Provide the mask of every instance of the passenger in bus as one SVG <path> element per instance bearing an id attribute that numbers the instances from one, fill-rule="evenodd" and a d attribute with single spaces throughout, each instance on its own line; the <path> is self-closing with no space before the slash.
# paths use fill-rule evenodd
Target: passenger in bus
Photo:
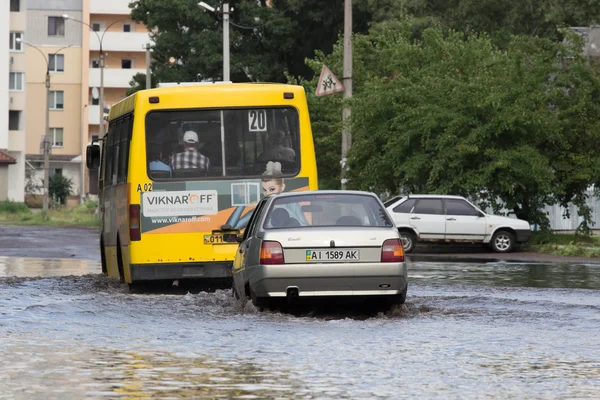
<path id="1" fill-rule="evenodd" d="M 259 157 L 260 160 L 265 161 L 281 161 L 294 162 L 296 154 L 293 149 L 284 145 L 286 134 L 281 130 L 276 130 L 278 131 L 268 133 L 264 152 Z"/>
<path id="2" fill-rule="evenodd" d="M 191 130 L 185 132 L 183 137 L 184 147 L 184 151 L 174 154 L 171 158 L 171 166 L 174 171 L 182 169 L 197 169 L 207 171 L 210 169 L 210 162 L 209 158 L 200 153 L 197 148 L 198 144 L 198 136 L 196 132 Z"/>
<path id="3" fill-rule="evenodd" d="M 163 147 L 158 143 L 151 143 L 149 150 L 150 155 L 149 159 L 154 160 L 149 163 L 149 169 L 152 175 L 161 176 L 168 174 L 168 177 L 171 177 L 172 170 L 170 166 L 163 162 L 164 159 L 161 147 Z"/>

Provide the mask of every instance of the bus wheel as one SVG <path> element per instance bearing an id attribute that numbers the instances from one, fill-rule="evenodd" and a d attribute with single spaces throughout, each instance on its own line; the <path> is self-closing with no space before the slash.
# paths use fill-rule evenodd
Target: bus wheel
<path id="1" fill-rule="evenodd" d="M 125 281 L 124 275 L 124 271 L 122 255 L 120 241 L 118 238 L 117 243 L 117 258 L 119 277 L 121 281 Z"/>
<path id="2" fill-rule="evenodd" d="M 102 273 L 106 275 L 107 274 L 107 270 L 106 259 L 105 250 L 103 240 L 101 240 L 100 243 L 100 249 L 101 263 L 101 267 Z"/>

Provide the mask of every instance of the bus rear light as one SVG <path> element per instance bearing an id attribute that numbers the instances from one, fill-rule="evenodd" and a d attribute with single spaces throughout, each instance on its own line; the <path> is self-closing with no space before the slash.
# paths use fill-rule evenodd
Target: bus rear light
<path id="1" fill-rule="evenodd" d="M 129 220 L 129 231 L 130 241 L 138 241 L 141 239 L 140 224 L 140 205 L 130 205 Z"/>
<path id="2" fill-rule="evenodd" d="M 404 262 L 404 253 L 402 244 L 401 239 L 389 239 L 384 241 L 382 248 L 381 257 L 381 262 Z"/>
<path id="3" fill-rule="evenodd" d="M 283 251 L 282 247 L 280 243 L 276 241 L 263 241 L 261 245 L 260 254 L 260 264 L 267 265 L 280 264 L 284 264 L 284 258 Z"/>

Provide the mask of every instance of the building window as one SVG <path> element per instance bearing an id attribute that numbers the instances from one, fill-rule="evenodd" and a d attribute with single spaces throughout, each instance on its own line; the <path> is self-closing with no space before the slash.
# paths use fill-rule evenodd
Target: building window
<path id="1" fill-rule="evenodd" d="M 129 24 L 123 24 L 123 32 L 131 32 L 131 25 Z"/>
<path id="2" fill-rule="evenodd" d="M 24 79 L 24 73 L 20 72 L 9 72 L 9 90 L 14 91 L 23 91 L 24 87 L 23 83 Z"/>
<path id="3" fill-rule="evenodd" d="M 63 17 L 49 16 L 48 19 L 48 35 L 51 36 L 64 36 L 65 32 L 65 21 Z"/>
<path id="4" fill-rule="evenodd" d="M 48 106 L 50 110 L 63 110 L 64 108 L 64 91 L 50 91 L 49 94 L 48 102 Z"/>
<path id="5" fill-rule="evenodd" d="M 12 51 L 22 51 L 23 44 L 15 39 L 22 39 L 23 32 L 10 32 L 9 43 L 9 49 Z"/>
<path id="6" fill-rule="evenodd" d="M 17 111 L 9 110 L 9 130 L 12 131 L 16 131 L 20 130 L 20 119 L 21 111 Z"/>
<path id="7" fill-rule="evenodd" d="M 92 60 L 92 68 L 99 68 L 99 60 Z"/>
<path id="8" fill-rule="evenodd" d="M 61 177 L 63 173 L 63 169 L 61 168 L 50 168 L 49 171 L 49 176 L 60 175 Z"/>
<path id="9" fill-rule="evenodd" d="M 63 147 L 63 134 L 64 136 L 63 128 L 50 128 L 50 131 L 52 135 L 53 139 L 52 146 L 55 147 Z"/>
<path id="10" fill-rule="evenodd" d="M 20 12 L 20 0 L 10 0 L 10 12 Z"/>
<path id="11" fill-rule="evenodd" d="M 62 54 L 50 54 L 49 57 L 49 68 L 50 72 L 64 72 L 64 55 Z"/>
<path id="12" fill-rule="evenodd" d="M 128 59 L 123 59 L 122 62 L 122 69 L 131 69 L 132 67 L 132 60 Z"/>
<path id="13" fill-rule="evenodd" d="M 96 32 L 100 32 L 100 23 L 93 23 L 92 26 L 92 31 Z"/>

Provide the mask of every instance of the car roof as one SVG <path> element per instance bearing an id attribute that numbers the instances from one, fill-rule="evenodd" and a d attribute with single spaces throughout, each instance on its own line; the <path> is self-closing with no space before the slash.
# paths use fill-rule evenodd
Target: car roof
<path id="1" fill-rule="evenodd" d="M 411 198 L 437 198 L 456 199 L 465 199 L 464 197 L 455 195 L 441 195 L 431 194 L 413 194 L 402 197 L 406 199 Z"/>
<path id="2" fill-rule="evenodd" d="M 375 194 L 371 192 L 350 190 L 311 190 L 313 191 L 308 191 L 288 192 L 277 194 L 270 197 L 274 198 L 287 197 L 309 195 L 341 195 L 345 194 L 350 195 L 365 195 L 373 197 L 378 198 Z"/>

